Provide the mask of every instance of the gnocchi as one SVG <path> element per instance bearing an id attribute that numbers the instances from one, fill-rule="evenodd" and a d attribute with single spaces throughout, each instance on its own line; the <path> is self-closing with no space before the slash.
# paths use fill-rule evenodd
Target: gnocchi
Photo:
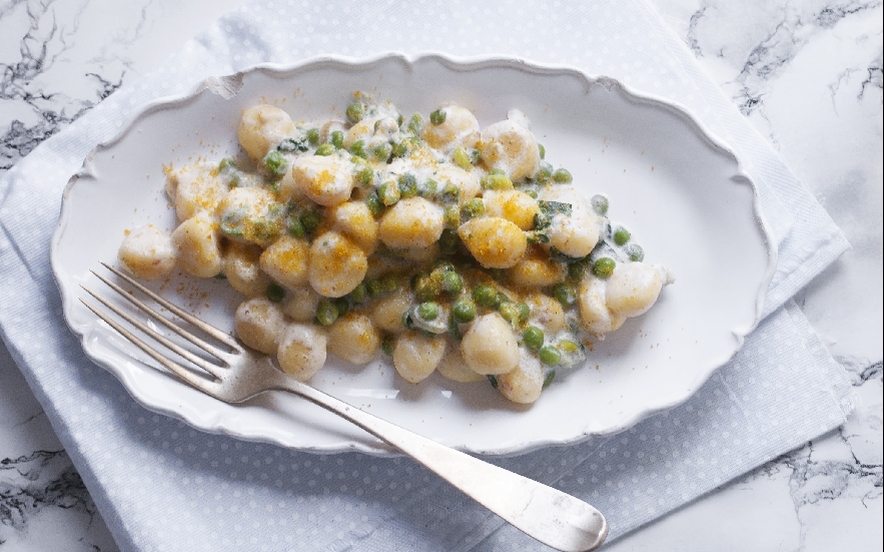
<path id="1" fill-rule="evenodd" d="M 125 270 L 142 279 L 166 279 L 177 269 L 199 278 L 224 277 L 244 298 L 233 316 L 235 333 L 247 346 L 274 357 L 283 371 L 304 382 L 314 376 L 332 355 L 355 364 L 367 364 L 386 355 L 401 380 L 415 385 L 439 372 L 444 379 L 465 384 L 489 381 L 509 402 L 534 404 L 559 370 L 579 366 L 587 357 L 588 345 L 650 309 L 674 276 L 664 266 L 643 262 L 643 251 L 628 232 L 612 232 L 604 196 L 585 199 L 571 183 L 575 177 L 564 168 L 553 168 L 531 130 L 527 116 L 515 110 L 485 128 L 467 107 L 444 104 L 428 114 L 405 117 L 391 102 L 379 103 L 358 92 L 342 118 L 298 123 L 282 108 L 260 103 L 243 111 L 237 133 L 243 156 L 165 168 L 167 194 L 178 224 L 170 235 L 151 225 L 128 232 L 119 249 L 118 262 Z"/>
<path id="2" fill-rule="evenodd" d="M 121 266 L 134 276 L 146 280 L 152 280 L 164 278 L 170 275 L 175 267 L 176 257 L 175 248 L 170 237 L 154 225 L 147 225 L 129 233 L 123 242 L 118 252 L 118 259 Z"/>

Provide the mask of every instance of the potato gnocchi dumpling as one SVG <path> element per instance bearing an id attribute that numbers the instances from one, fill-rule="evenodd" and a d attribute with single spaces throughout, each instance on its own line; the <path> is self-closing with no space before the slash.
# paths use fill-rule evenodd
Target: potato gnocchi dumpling
<path id="1" fill-rule="evenodd" d="M 347 361 L 357 364 L 365 364 L 374 358 L 381 346 L 382 334 L 374 325 L 368 315 L 364 312 L 350 311 L 338 319 L 329 327 L 328 334 L 329 340 L 328 345 L 331 352 Z"/>
<path id="2" fill-rule="evenodd" d="M 323 206 L 332 206 L 340 204 L 350 199 L 352 189 L 354 185 L 351 164 L 342 158 L 330 155 L 328 156 L 315 156 L 298 158 L 293 164 L 291 172 L 296 188 L 314 202 Z"/>
<path id="3" fill-rule="evenodd" d="M 385 360 L 408 385 L 439 376 L 455 385 L 489 385 L 514 404 L 534 404 L 559 373 L 581 366 L 590 354 L 590 344 L 650 309 L 674 278 L 664 266 L 645 262 L 643 249 L 625 227 L 610 223 L 606 196 L 584 197 L 572 183 L 587 176 L 550 163 L 523 113 L 512 109 L 505 118 L 483 127 L 468 107 L 447 103 L 425 113 L 404 114 L 391 102 L 377 102 L 357 92 L 343 114 L 323 121 L 305 121 L 276 106 L 259 103 L 243 111 L 236 136 L 245 155 L 165 167 L 166 191 L 178 223 L 170 235 L 151 225 L 131 231 L 121 243 L 118 264 L 140 279 L 166 279 L 177 268 L 192 276 L 223 278 L 244 297 L 234 316 L 235 333 L 247 346 L 274 357 L 283 371 L 304 382 L 321 370 L 329 354 L 358 366 Z"/>
<path id="4" fill-rule="evenodd" d="M 514 223 L 503 218 L 490 216 L 486 216 L 472 219 L 458 227 L 458 234 L 466 247 L 478 263 L 485 268 L 509 268 L 515 265 L 524 255 L 528 245 L 526 234 Z"/>
<path id="5" fill-rule="evenodd" d="M 378 229 L 378 236 L 385 245 L 394 249 L 423 248 L 429 247 L 438 241 L 444 229 L 443 211 L 430 201 L 420 197 L 411 197 L 397 202 L 381 217 Z"/>
<path id="6" fill-rule="evenodd" d="M 178 220 L 184 220 L 189 219 L 199 213 L 206 213 L 213 215 L 219 203 L 226 196 L 227 186 L 223 179 L 218 177 L 218 171 L 213 167 L 198 165 L 194 166 L 186 166 L 177 171 L 169 169 L 167 173 L 167 191 L 172 199 Z"/>
<path id="7" fill-rule="evenodd" d="M 539 398 L 543 388 L 544 380 L 544 372 L 542 362 L 537 358 L 524 351 L 520 356 L 520 361 L 514 369 L 497 377 L 498 389 L 510 401 L 521 404 L 531 404 Z"/>
<path id="8" fill-rule="evenodd" d="M 325 297 L 339 298 L 353 291 L 363 280 L 367 271 L 367 257 L 364 251 L 351 240 L 339 232 L 329 231 L 324 233 L 313 241 L 309 250 L 309 265 L 307 277 L 311 286 L 316 292 Z"/>
<path id="9" fill-rule="evenodd" d="M 481 137 L 480 126 L 475 116 L 468 109 L 455 105 L 449 105 L 440 108 L 430 114 L 430 125 L 424 125 L 421 136 L 430 148 L 446 153 L 453 151 L 456 147 L 473 148 Z"/>
<path id="10" fill-rule="evenodd" d="M 285 235 L 280 237 L 266 248 L 260 255 L 259 262 L 261 270 L 276 282 L 285 287 L 292 289 L 307 284 L 310 254 L 310 246 L 305 240 Z"/>
<path id="11" fill-rule="evenodd" d="M 172 232 L 171 239 L 176 251 L 177 264 L 187 273 L 197 277 L 213 277 L 220 273 L 222 266 L 222 258 L 220 246 L 220 237 L 215 228 L 215 223 L 207 214 L 201 213 L 184 221 Z"/>
<path id="12" fill-rule="evenodd" d="M 295 126 L 287 112 L 275 106 L 263 104 L 248 108 L 243 112 L 238 129 L 239 142 L 248 155 L 254 160 L 262 160 L 267 153 L 295 131 Z"/>
<path id="13" fill-rule="evenodd" d="M 256 297 L 245 301 L 237 308 L 234 319 L 236 332 L 240 339 L 248 346 L 266 354 L 273 354 L 277 352 L 280 340 L 280 335 L 285 329 L 285 319 L 279 305 L 263 297 Z"/>
<path id="14" fill-rule="evenodd" d="M 170 236 L 152 224 L 148 224 L 129 233 L 123 241 L 118 252 L 118 260 L 121 266 L 129 273 L 138 278 L 149 280 L 161 279 L 169 276 L 174 269 L 176 261 L 176 251 Z"/>
<path id="15" fill-rule="evenodd" d="M 277 359 L 281 368 L 287 373 L 301 381 L 307 381 L 325 364 L 327 356 L 327 337 L 322 331 L 312 325 L 293 323 L 287 326 L 282 332 L 277 350 Z"/>
<path id="16" fill-rule="evenodd" d="M 234 289 L 248 297 L 264 296 L 268 287 L 272 281 L 270 277 L 262 268 L 260 262 L 263 251 L 258 245 L 236 242 L 231 242 L 224 253 L 223 272 L 227 280 Z"/>
<path id="17" fill-rule="evenodd" d="M 485 376 L 474 371 L 466 364 L 459 346 L 450 341 L 436 369 L 446 379 L 462 383 L 470 383 L 487 380 Z"/>
<path id="18" fill-rule="evenodd" d="M 511 114 L 511 118 L 491 125 L 482 131 L 481 141 L 479 145 L 480 157 L 484 166 L 491 170 L 495 169 L 501 170 L 513 181 L 531 177 L 535 175 L 540 165 L 540 158 L 538 145 L 534 136 L 528 128 L 522 124 L 522 118 L 515 114 Z"/>
<path id="19" fill-rule="evenodd" d="M 435 370 L 442 358 L 446 347 L 444 338 L 437 336 L 429 336 L 418 331 L 410 330 L 405 332 L 398 338 L 392 353 L 393 364 L 400 376 L 410 383 L 417 383 L 428 377 Z"/>
<path id="20" fill-rule="evenodd" d="M 464 335 L 461 342 L 461 351 L 467 365 L 474 371 L 483 375 L 497 375 L 504 374 L 516 368 L 519 362 L 519 348 L 516 335 L 509 323 L 499 313 L 493 312 L 477 318 Z"/>

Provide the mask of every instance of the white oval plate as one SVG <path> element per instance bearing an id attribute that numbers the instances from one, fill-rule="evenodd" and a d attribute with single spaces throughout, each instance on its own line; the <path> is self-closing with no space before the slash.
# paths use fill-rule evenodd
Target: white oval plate
<path id="1" fill-rule="evenodd" d="M 775 251 L 758 210 L 757 193 L 730 149 L 704 129 L 697 119 L 672 103 L 640 93 L 610 78 L 593 78 L 571 68 L 542 66 L 515 59 L 458 60 L 435 54 L 414 56 L 391 54 L 366 60 L 326 57 L 291 66 L 259 65 L 232 76 L 206 80 L 190 94 L 149 104 L 116 139 L 95 149 L 67 187 L 50 257 L 69 326 L 80 336 L 86 354 L 117 376 L 137 401 L 152 410 L 177 417 L 200 429 L 317 452 L 360 451 L 383 454 L 387 447 L 325 411 L 295 397 L 272 392 L 241 406 L 224 405 L 143 364 L 142 355 L 79 303 L 80 283 L 96 283 L 89 271 L 104 261 L 113 262 L 125 231 L 150 222 L 171 230 L 175 219 L 163 192 L 163 163 L 181 165 L 202 156 L 219 159 L 237 152 L 235 131 L 242 108 L 260 102 L 271 102 L 290 112 L 296 121 L 341 116 L 354 90 L 368 92 L 378 100 L 392 100 L 406 114 L 430 111 L 451 100 L 472 110 L 483 126 L 504 118 L 511 107 L 526 113 L 553 166 L 566 166 L 587 195 L 603 192 L 610 197 L 610 218 L 628 226 L 646 252 L 646 261 L 667 264 L 678 278 L 646 316 L 631 320 L 593 349 L 587 365 L 560 375 L 531 408 L 508 403 L 490 385 L 453 383 L 436 374 L 418 385 L 407 384 L 380 360 L 361 369 L 333 359 L 312 381 L 316 387 L 381 417 L 450 446 L 478 454 L 511 454 L 624 430 L 650 414 L 686 401 L 717 368 L 732 358 L 759 319 L 763 298 L 775 267 Z M 155 288 L 224 329 L 232 329 L 232 314 L 239 299 L 221 282 L 177 278 Z"/>

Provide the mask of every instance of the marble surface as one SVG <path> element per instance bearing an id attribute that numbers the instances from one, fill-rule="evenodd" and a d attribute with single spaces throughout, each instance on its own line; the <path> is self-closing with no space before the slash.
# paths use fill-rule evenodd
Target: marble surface
<path id="1" fill-rule="evenodd" d="M 796 175 L 809 187 L 846 234 L 854 248 L 797 296 L 798 303 L 834 356 L 847 369 L 861 402 L 846 424 L 705 497 L 612 544 L 607 550 L 881 550 L 882 540 L 882 157 L 882 3 L 822 0 L 743 1 L 653 0 L 652 4 L 757 129 L 776 148 Z M 236 7 L 236 1 L 108 0 L 0 0 L 0 173 L 122 85 L 136 80 L 221 14 Z M 117 550 L 85 487 L 7 351 L 0 346 L 0 550 Z"/>

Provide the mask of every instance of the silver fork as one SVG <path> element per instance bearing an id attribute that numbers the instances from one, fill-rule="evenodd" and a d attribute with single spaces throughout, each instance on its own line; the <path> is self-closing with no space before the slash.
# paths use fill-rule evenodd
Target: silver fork
<path id="1" fill-rule="evenodd" d="M 229 349 L 225 350 L 190 332 L 164 316 L 106 277 L 92 271 L 94 275 L 139 309 L 218 361 L 210 361 L 167 338 L 99 294 L 82 285 L 84 290 L 107 308 L 152 339 L 197 367 L 198 371 L 169 358 L 113 318 L 81 298 L 82 302 L 101 319 L 156 361 L 192 387 L 226 403 L 240 403 L 267 391 L 286 391 L 302 397 L 344 418 L 411 457 L 502 518 L 533 538 L 558 550 L 578 552 L 594 550 L 603 543 L 608 531 L 607 521 L 598 510 L 573 496 L 445 446 L 375 417 L 288 376 L 274 366 L 267 356 L 250 350 L 238 340 L 167 301 L 116 268 L 103 263 L 106 268 L 179 318 L 197 328 Z"/>

